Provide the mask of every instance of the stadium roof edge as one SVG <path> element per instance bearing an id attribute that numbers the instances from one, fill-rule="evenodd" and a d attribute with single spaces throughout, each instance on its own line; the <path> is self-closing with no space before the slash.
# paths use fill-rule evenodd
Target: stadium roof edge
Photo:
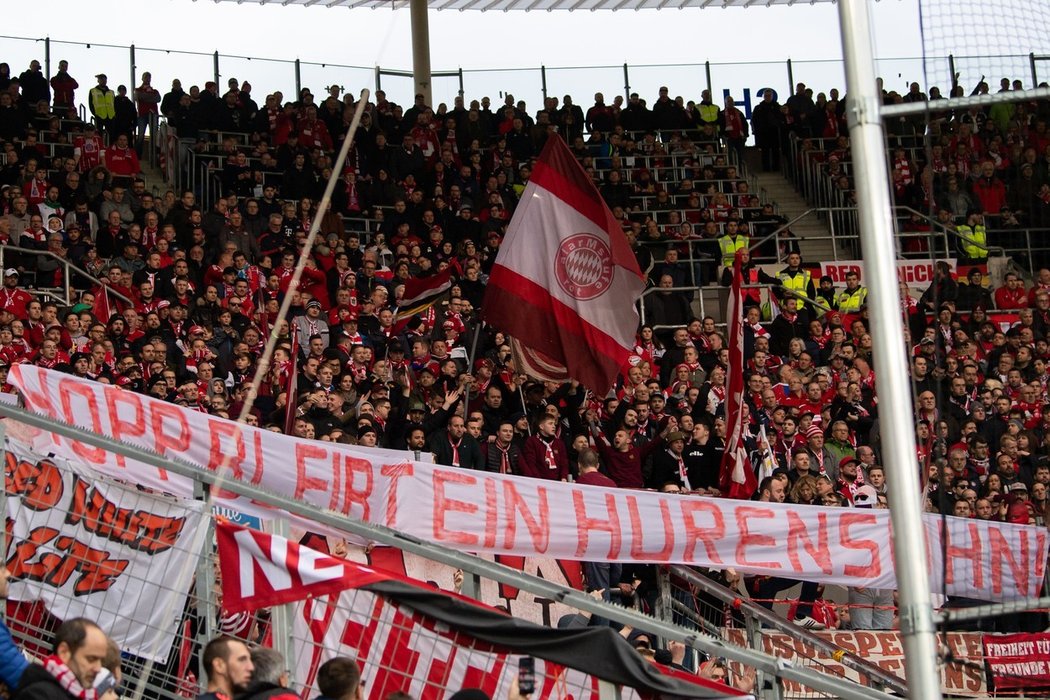
<path id="1" fill-rule="evenodd" d="M 427 0 L 427 7 L 431 10 L 446 10 L 492 12 L 523 11 L 527 12 L 552 11 L 618 11 L 654 9 L 668 9 L 750 7 L 809 5 L 820 3 L 834 3 L 836 0 L 676 0 L 672 3 L 667 0 L 534 0 L 527 2 L 520 0 Z M 253 0 L 262 5 L 289 5 L 312 6 L 327 8 L 389 8 L 394 10 L 408 8 L 410 4 L 409 0 Z M 236 2 L 240 4 L 245 0 L 214 0 L 214 2 Z"/>

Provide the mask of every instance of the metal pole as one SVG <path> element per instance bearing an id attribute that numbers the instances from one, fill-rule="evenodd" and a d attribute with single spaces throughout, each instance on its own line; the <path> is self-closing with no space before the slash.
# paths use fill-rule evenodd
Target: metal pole
<path id="1" fill-rule="evenodd" d="M 883 106 L 881 110 L 882 117 L 895 116 L 903 116 L 924 114 L 928 111 L 943 112 L 950 110 L 963 110 L 973 107 L 985 107 L 994 104 L 1012 102 L 1027 102 L 1050 99 L 1050 87 L 997 93 L 944 99 L 933 102 L 922 102 L 902 103 Z"/>
<path id="2" fill-rule="evenodd" d="M 1033 88 L 1038 85 L 1037 70 L 1037 63 L 1036 58 L 1034 52 L 1029 54 L 1030 65 L 1032 80 L 1032 84 Z"/>
<path id="3" fill-rule="evenodd" d="M 793 68 L 792 61 L 789 57 L 786 62 L 787 68 L 788 82 L 789 80 L 788 94 L 789 96 L 794 94 L 795 84 L 793 73 Z"/>
<path id="4" fill-rule="evenodd" d="M 219 52 L 216 50 L 213 55 L 213 65 L 214 81 L 218 90 L 219 87 L 220 79 L 220 63 Z"/>
<path id="5" fill-rule="evenodd" d="M 625 99 L 629 100 L 630 96 L 630 88 L 629 71 L 628 64 L 625 62 L 623 65 L 624 85 L 625 95 Z"/>
<path id="6" fill-rule="evenodd" d="M 136 72 L 136 54 L 135 45 L 131 44 L 129 48 L 130 72 L 130 80 L 129 89 L 131 90 L 133 99 L 137 106 L 137 92 L 135 89 L 137 83 Z M 151 139 L 153 138 L 151 130 Z"/>
<path id="7" fill-rule="evenodd" d="M 953 54 L 948 54 L 949 74 L 949 80 L 953 87 L 954 85 L 956 70 L 955 59 Z"/>
<path id="8" fill-rule="evenodd" d="M 886 143 L 879 111 L 881 99 L 877 89 L 869 6 L 867 0 L 839 0 L 839 14 L 847 81 L 847 110 L 850 140 L 855 167 L 860 233 L 868 282 L 874 346 L 881 378 L 879 398 L 894 409 L 883 413 L 883 456 L 893 475 L 888 480 L 896 575 L 900 599 L 900 626 L 905 649 L 906 677 L 912 697 L 935 700 L 942 697 L 923 528 L 917 494 L 921 491 L 915 466 L 916 442 L 910 419 L 913 412 L 904 341 L 895 260 L 893 217 L 888 187 L 889 177 L 886 155 Z"/>
<path id="9" fill-rule="evenodd" d="M 375 68 L 375 90 L 377 93 L 381 91 L 381 67 L 377 65 Z"/>
<path id="10" fill-rule="evenodd" d="M 49 36 L 44 38 L 44 52 L 45 54 L 44 69 L 49 82 L 52 76 L 51 69 L 51 63 L 50 40 Z"/>
<path id="11" fill-rule="evenodd" d="M 409 0 L 411 29 L 413 69 L 413 96 L 421 93 L 424 97 L 424 103 L 428 105 L 432 104 L 432 85 L 429 36 L 428 7 L 426 0 Z"/>
<path id="12" fill-rule="evenodd" d="M 712 90 L 712 81 L 711 66 L 710 61 L 705 61 L 705 72 L 706 78 L 707 90 L 712 93 L 712 101 L 716 103 Z"/>
<path id="13" fill-rule="evenodd" d="M 464 77 L 464 70 L 460 67 L 457 72 L 458 74 L 458 84 L 459 82 L 458 97 L 463 98 L 465 94 Z"/>
<path id="14" fill-rule="evenodd" d="M 294 648 L 292 633 L 293 604 L 276 605 L 271 608 L 272 636 L 273 649 L 279 653 L 287 664 L 291 664 L 293 660 L 292 656 Z M 273 520 L 273 534 L 287 539 L 291 537 L 289 522 L 283 519 L 277 518 Z"/>
<path id="15" fill-rule="evenodd" d="M 213 584 L 215 577 L 211 556 L 214 539 L 214 519 L 210 513 L 206 513 L 206 522 L 201 526 L 207 529 L 198 561 L 195 589 L 197 602 L 197 614 L 201 621 L 197 634 L 197 642 L 201 650 L 215 636 L 217 617 Z M 196 500 L 207 502 L 209 485 L 194 481 L 194 496 Z M 207 678 L 207 670 L 203 664 L 203 655 L 201 655 L 197 671 L 201 692 L 206 688 Z"/>
<path id="16" fill-rule="evenodd" d="M 301 66 L 300 59 L 296 58 L 294 64 L 295 90 L 296 100 L 298 100 L 302 90 L 301 77 Z"/>
<path id="17" fill-rule="evenodd" d="M 543 96 L 545 102 L 548 96 L 546 73 L 546 66 L 541 64 L 540 70 L 541 78 L 541 89 Z"/>

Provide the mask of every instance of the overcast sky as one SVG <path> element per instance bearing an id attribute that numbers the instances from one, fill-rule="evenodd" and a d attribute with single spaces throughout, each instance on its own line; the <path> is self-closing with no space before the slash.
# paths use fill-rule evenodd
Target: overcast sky
<path id="1" fill-rule="evenodd" d="M 572 94 L 578 103 L 590 104 L 595 90 L 605 91 L 607 97 L 624 92 L 623 62 L 630 63 L 630 87 L 652 102 L 661 83 L 669 86 L 672 94 L 696 100 L 706 83 L 703 61 L 712 61 L 712 83 L 717 96 L 726 88 L 739 98 L 766 86 L 785 91 L 789 85 L 785 59 L 793 59 L 794 76 L 820 91 L 843 86 L 837 7 L 829 2 L 794 6 L 625 12 L 432 12 L 430 16 L 432 66 L 435 71 L 465 70 L 464 86 L 468 99 L 488 95 L 497 102 L 506 90 L 536 109 L 541 99 L 540 63 L 547 65 L 547 85 L 552 94 Z M 99 47 L 98 43 L 139 46 L 136 59 L 139 72 L 149 69 L 162 92 L 176 76 L 188 84 L 202 84 L 213 75 L 211 55 L 189 56 L 144 48 L 221 53 L 220 76 L 251 80 L 257 95 L 280 88 L 289 96 L 295 87 L 292 64 L 259 60 L 264 58 L 349 65 L 358 69 L 303 64 L 303 85 L 316 91 L 334 82 L 354 91 L 374 85 L 374 66 L 411 71 L 409 10 L 328 8 L 182 0 L 32 0 L 32 11 L 6 13 L 2 34 L 20 37 L 52 37 L 52 64 L 66 57 L 85 94 L 95 72 L 108 72 L 111 86 L 131 81 L 128 50 Z M 874 4 L 876 48 L 886 85 L 900 90 L 909 79 L 922 79 L 918 0 L 884 0 Z M 20 73 L 32 58 L 43 58 L 43 43 L 3 39 L 1 57 Z M 388 76 L 382 85 L 396 102 L 410 102 L 411 80 Z M 458 88 L 458 78 L 435 78 L 435 101 L 449 101 Z M 590 71 L 570 68 L 604 66 Z M 83 43 L 77 45 L 59 44 L 58 40 Z M 253 56 L 252 62 L 230 56 Z M 767 64 L 738 65 L 759 60 Z"/>

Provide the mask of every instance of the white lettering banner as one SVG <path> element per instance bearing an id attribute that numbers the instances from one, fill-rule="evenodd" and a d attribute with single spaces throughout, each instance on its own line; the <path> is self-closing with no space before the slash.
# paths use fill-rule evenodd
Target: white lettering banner
<path id="1" fill-rule="evenodd" d="M 762 503 L 575 485 L 405 461 L 402 453 L 303 440 L 235 423 L 119 389 L 26 365 L 12 367 L 11 378 L 32 410 L 210 470 L 218 469 L 229 454 L 233 476 L 273 491 L 371 523 L 388 526 L 432 542 L 471 552 L 597 561 L 672 562 L 855 586 L 896 588 L 889 511 Z M 946 586 L 948 593 L 993 601 L 1037 596 L 1045 570 L 1048 535 L 1044 528 L 947 517 L 947 540 L 942 544 L 939 516 L 924 520 L 934 590 L 941 590 L 942 548 L 948 555 Z M 138 463 L 49 433 L 37 436 L 53 451 L 84 462 L 101 471 L 184 494 L 191 485 L 151 465 Z M 232 498 L 222 504 L 251 513 L 247 499 Z"/>
<path id="2" fill-rule="evenodd" d="M 84 616 L 95 621 L 126 649 L 139 656 L 165 663 L 195 570 L 198 551 L 193 550 L 202 520 L 202 504 L 162 497 L 109 482 L 65 460 L 38 459 L 28 447 L 8 437 L 5 468 L 5 490 L 12 531 L 6 565 L 13 575 L 9 595 L 14 601 L 42 601 L 50 613 L 61 620 Z"/>

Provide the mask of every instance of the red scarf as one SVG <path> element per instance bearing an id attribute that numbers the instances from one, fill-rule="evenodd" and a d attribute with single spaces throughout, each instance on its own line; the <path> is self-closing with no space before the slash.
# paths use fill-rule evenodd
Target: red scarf
<path id="1" fill-rule="evenodd" d="M 84 688 L 80 683 L 71 669 L 56 655 L 50 655 L 44 661 L 44 668 L 68 694 L 79 700 L 97 700 L 98 696 L 94 688 Z"/>
<path id="2" fill-rule="evenodd" d="M 510 474 L 511 472 L 509 457 L 510 442 L 504 447 L 498 439 L 491 444 L 500 452 L 500 474 Z"/>
<path id="3" fill-rule="evenodd" d="M 450 434 L 448 437 L 449 444 L 452 450 L 451 466 L 459 467 L 460 466 L 459 448 L 462 443 L 462 437 L 457 442 L 453 442 Z"/>

